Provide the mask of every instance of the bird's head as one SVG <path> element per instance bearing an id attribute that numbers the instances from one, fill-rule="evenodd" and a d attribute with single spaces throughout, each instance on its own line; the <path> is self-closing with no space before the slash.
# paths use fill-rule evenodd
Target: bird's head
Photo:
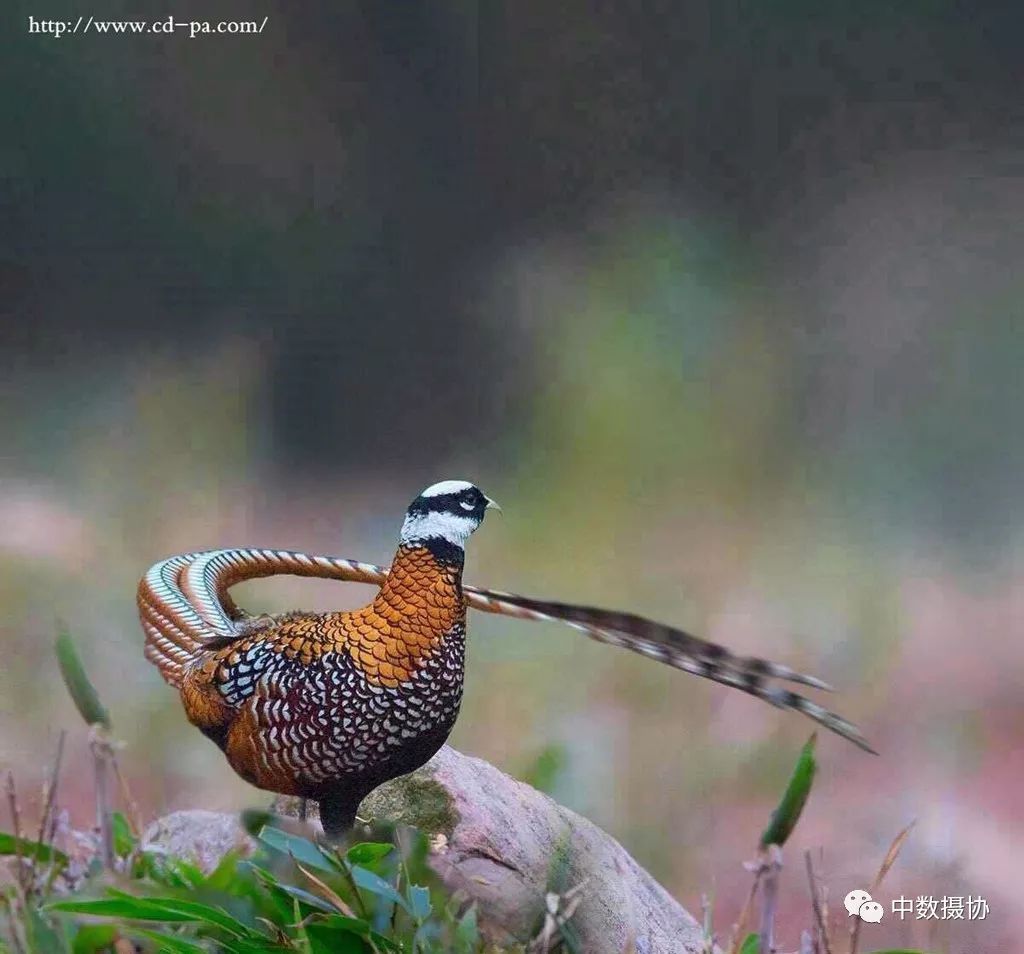
<path id="1" fill-rule="evenodd" d="M 469 536 L 481 524 L 488 509 L 501 509 L 472 483 L 462 480 L 446 480 L 429 486 L 410 504 L 402 527 L 400 542 L 404 545 L 423 545 L 448 551 L 452 548 L 463 551 Z"/>

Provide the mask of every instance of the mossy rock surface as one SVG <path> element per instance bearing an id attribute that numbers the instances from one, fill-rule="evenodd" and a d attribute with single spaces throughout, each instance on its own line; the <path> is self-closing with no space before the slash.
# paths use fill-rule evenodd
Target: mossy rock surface
<path id="1" fill-rule="evenodd" d="M 442 835 L 450 839 L 461 819 L 454 798 L 448 789 L 434 778 L 430 764 L 408 775 L 399 777 L 380 786 L 363 799 L 357 816 L 372 826 L 402 824 L 412 826 L 429 835 Z M 299 816 L 301 799 L 295 796 L 276 796 L 270 808 L 274 814 L 293 818 Z M 319 815 L 316 803 L 310 800 L 307 804 L 308 819 L 318 821 Z"/>
<path id="2" fill-rule="evenodd" d="M 449 839 L 458 825 L 460 817 L 453 798 L 447 789 L 433 778 L 429 769 L 425 768 L 386 783 L 370 794 L 361 804 L 359 816 L 372 822 L 387 822 L 411 825 L 430 835 L 442 834 Z"/>

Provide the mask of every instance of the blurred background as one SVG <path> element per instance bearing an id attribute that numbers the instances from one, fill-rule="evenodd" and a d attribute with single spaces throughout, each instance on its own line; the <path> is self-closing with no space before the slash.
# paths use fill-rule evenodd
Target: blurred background
<path id="1" fill-rule="evenodd" d="M 86 741 L 51 659 L 57 617 L 72 627 L 114 719 L 132 789 L 147 817 L 183 806 L 234 809 L 267 801 L 235 777 L 143 658 L 133 588 L 149 564 L 173 552 L 232 545 L 295 548 L 387 563 L 407 501 L 436 478 L 471 477 L 505 507 L 473 540 L 466 578 L 481 585 L 639 611 L 824 677 L 842 690 L 830 702 L 865 729 L 881 757 L 822 736 L 820 778 L 787 855 L 780 934 L 790 950 L 810 918 L 801 852 L 815 849 L 839 919 L 846 891 L 867 886 L 897 830 L 918 823 L 879 897 L 983 895 L 991 909 L 986 921 L 886 921 L 863 932 L 868 946 L 905 945 L 952 952 L 1011 950 L 1023 927 L 1016 863 L 1024 849 L 1024 514 L 1021 502 L 1024 208 L 1020 6 L 1012 3 L 800 3 L 567 4 L 240 2 L 175 8 L 175 18 L 270 18 L 261 36 L 29 36 L 27 16 L 166 17 L 161 4 L 9 5 L 0 133 L 0 767 L 13 769 L 31 806 L 62 727 L 69 733 L 65 799 L 75 821 L 88 824 L 92 798 Z M 721 931 L 736 917 L 750 880 L 743 870 L 811 723 L 557 627 L 473 618 L 466 701 L 453 744 L 547 790 L 610 831 L 693 912 L 708 893 Z M 280 579 L 238 589 L 248 609 L 341 608 L 369 598 L 363 587 Z"/>

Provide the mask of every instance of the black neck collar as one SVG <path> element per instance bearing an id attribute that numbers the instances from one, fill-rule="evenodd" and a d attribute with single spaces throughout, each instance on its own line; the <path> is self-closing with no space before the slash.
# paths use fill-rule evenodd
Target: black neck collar
<path id="1" fill-rule="evenodd" d="M 423 547 L 429 550 L 439 563 L 461 569 L 464 565 L 465 551 L 463 547 L 442 537 L 431 537 L 420 540 L 407 541 L 405 545 L 411 547 Z"/>

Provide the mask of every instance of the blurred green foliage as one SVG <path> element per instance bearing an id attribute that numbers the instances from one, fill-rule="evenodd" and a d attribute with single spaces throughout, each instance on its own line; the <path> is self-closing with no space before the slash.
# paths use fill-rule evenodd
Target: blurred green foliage
<path id="1" fill-rule="evenodd" d="M 118 937 L 139 940 L 146 949 L 175 952 L 195 952 L 213 949 L 241 954 L 272 950 L 377 952 L 392 951 L 469 953 L 483 950 L 473 908 L 461 910 L 443 894 L 426 863 L 425 838 L 406 829 L 395 843 L 359 843 L 341 854 L 280 830 L 266 827 L 259 835 L 260 850 L 249 859 L 230 854 L 208 875 L 186 860 L 140 850 L 133 837 L 118 841 L 121 887 L 102 888 L 102 878 L 83 885 L 73 898 L 57 898 L 41 904 L 32 895 L 20 910 L 19 932 L 42 954 L 87 954 L 107 950 Z"/>
<path id="2" fill-rule="evenodd" d="M 567 760 L 567 755 L 563 746 L 552 744 L 542 748 L 519 775 L 522 780 L 536 789 L 551 794 L 564 771 Z"/>

